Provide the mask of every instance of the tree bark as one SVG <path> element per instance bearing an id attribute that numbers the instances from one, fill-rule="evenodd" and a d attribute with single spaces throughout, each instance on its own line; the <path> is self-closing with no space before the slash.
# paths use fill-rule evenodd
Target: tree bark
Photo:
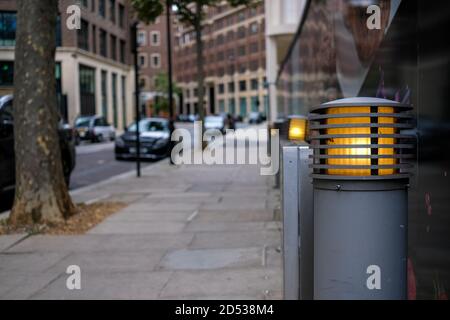
<path id="1" fill-rule="evenodd" d="M 200 120 L 204 121 L 205 112 L 204 107 L 204 94 L 205 96 L 204 87 L 205 78 L 204 69 L 203 49 L 202 34 L 202 30 L 201 26 L 195 26 L 196 34 L 196 52 L 197 74 L 198 98 L 198 109 Z"/>
<path id="2" fill-rule="evenodd" d="M 204 87 L 205 81 L 204 62 L 203 51 L 202 28 L 202 6 L 198 0 L 196 3 L 196 12 L 198 16 L 197 22 L 194 26 L 196 37 L 196 53 L 197 75 L 198 97 L 198 105 L 199 119 L 202 124 L 202 136 L 200 137 L 201 141 L 197 144 L 202 147 L 203 151 L 205 149 L 208 143 L 205 141 L 203 141 L 203 134 L 205 131 L 204 121 L 205 115 L 204 99 L 205 93 Z"/>
<path id="3" fill-rule="evenodd" d="M 56 27 L 58 0 L 18 0 L 18 23 L 16 36 L 14 84 L 14 115 L 15 137 L 16 171 L 16 190 L 15 199 L 9 222 L 14 225 L 34 223 L 50 223 L 62 221 L 76 212 L 64 180 L 58 132 L 58 116 L 56 98 L 55 71 Z"/>

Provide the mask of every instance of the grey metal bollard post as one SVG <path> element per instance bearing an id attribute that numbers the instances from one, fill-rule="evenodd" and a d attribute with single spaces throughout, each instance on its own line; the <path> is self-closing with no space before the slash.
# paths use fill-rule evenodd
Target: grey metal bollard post
<path id="1" fill-rule="evenodd" d="M 289 300 L 306 299 L 313 299 L 313 227 L 312 188 L 309 165 L 311 152 L 308 144 L 304 143 L 303 144 L 291 145 L 283 147 L 283 169 L 282 176 L 283 186 L 282 190 L 283 220 L 283 246 L 284 268 L 284 298 Z"/>
<path id="2" fill-rule="evenodd" d="M 310 117 L 310 129 L 314 131 L 312 147 L 314 151 L 313 159 L 314 211 L 314 299 L 405 299 L 407 291 L 407 193 L 410 165 L 403 161 L 412 157 L 406 150 L 413 150 L 412 137 L 400 131 L 412 127 L 410 115 L 404 111 L 410 111 L 411 106 L 384 99 L 370 98 L 349 98 L 330 102 L 314 108 Z"/>

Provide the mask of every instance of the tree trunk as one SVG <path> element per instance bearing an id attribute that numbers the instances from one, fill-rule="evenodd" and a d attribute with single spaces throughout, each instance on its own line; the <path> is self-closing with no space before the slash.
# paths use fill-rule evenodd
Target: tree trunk
<path id="1" fill-rule="evenodd" d="M 58 116 L 56 98 L 55 70 L 56 24 L 58 0 L 18 0 L 18 24 L 16 37 L 15 60 L 14 115 L 15 137 L 16 171 L 16 192 L 15 199 L 9 222 L 14 225 L 33 223 L 49 223 L 62 221 L 76 212 L 64 180 L 58 133 Z"/>
<path id="2" fill-rule="evenodd" d="M 196 52 L 197 74 L 198 96 L 198 108 L 200 120 L 204 121 L 205 112 L 204 107 L 204 94 L 205 96 L 204 87 L 205 78 L 204 69 L 203 49 L 202 34 L 202 28 L 200 24 L 195 26 L 196 36 Z"/>
<path id="3" fill-rule="evenodd" d="M 204 120 L 205 116 L 204 99 L 205 93 L 204 86 L 205 78 L 204 65 L 203 52 L 202 29 L 201 20 L 202 22 L 202 9 L 201 5 L 199 1 L 197 1 L 196 4 L 197 5 L 196 10 L 198 17 L 197 22 L 194 26 L 196 37 L 196 53 L 197 75 L 198 97 L 198 105 L 199 119 L 202 124 L 202 133 L 206 132 L 205 131 Z M 207 145 L 207 142 L 203 141 L 203 133 L 200 138 L 202 141 L 199 142 L 198 145 L 205 149 Z"/>

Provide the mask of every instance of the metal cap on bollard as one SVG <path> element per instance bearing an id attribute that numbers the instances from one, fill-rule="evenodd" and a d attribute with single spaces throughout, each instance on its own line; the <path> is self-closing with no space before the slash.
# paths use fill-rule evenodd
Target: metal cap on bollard
<path id="1" fill-rule="evenodd" d="M 360 97 L 336 100 L 313 108 L 309 117 L 311 147 L 313 151 L 314 223 L 314 299 L 406 299 L 407 241 L 407 188 L 412 165 L 407 161 L 413 158 L 414 142 L 415 137 L 401 132 L 413 128 L 413 117 L 409 113 L 412 106 L 385 99 Z"/>

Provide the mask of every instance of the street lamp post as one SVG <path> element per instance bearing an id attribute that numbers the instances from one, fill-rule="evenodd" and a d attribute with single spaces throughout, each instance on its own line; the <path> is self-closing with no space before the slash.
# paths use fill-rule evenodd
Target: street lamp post
<path id="1" fill-rule="evenodd" d="M 131 36 L 133 47 L 134 62 L 135 76 L 135 98 L 136 130 L 136 173 L 138 178 L 141 177 L 141 172 L 140 151 L 140 130 L 139 125 L 141 116 L 140 111 L 140 97 L 139 76 L 138 53 L 137 33 L 138 29 L 138 22 L 134 22 L 132 26 Z"/>
<path id="2" fill-rule="evenodd" d="M 174 121 L 173 98 L 173 85 L 172 64 L 172 46 L 171 39 L 172 41 L 171 30 L 171 17 L 170 19 L 171 13 L 171 0 L 166 0 L 166 11 L 167 33 L 167 40 L 168 62 L 168 93 L 169 113 L 170 121 Z"/>

